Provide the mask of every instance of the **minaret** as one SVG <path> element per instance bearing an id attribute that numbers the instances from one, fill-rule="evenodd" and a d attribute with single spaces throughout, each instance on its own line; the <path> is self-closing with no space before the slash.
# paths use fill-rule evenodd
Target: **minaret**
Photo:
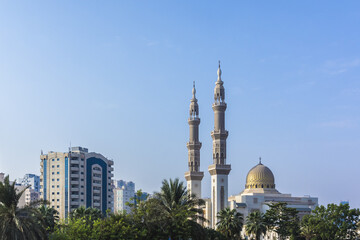
<path id="1" fill-rule="evenodd" d="M 200 149 L 202 145 L 199 141 L 199 126 L 200 122 L 199 113 L 199 109 L 196 97 L 195 81 L 193 84 L 192 97 L 190 105 L 189 117 L 188 121 L 190 133 L 189 136 L 189 142 L 187 143 L 188 153 L 188 163 L 189 171 L 185 173 L 185 178 L 187 182 L 187 188 L 190 194 L 195 194 L 197 198 L 201 198 L 201 181 L 204 175 L 204 173 L 200 171 Z"/>
<path id="2" fill-rule="evenodd" d="M 220 61 L 219 62 L 219 67 L 217 73 L 218 77 L 214 91 L 214 102 L 212 106 L 214 113 L 214 129 L 211 133 L 213 141 L 213 164 L 208 167 L 211 177 L 211 208 L 212 212 L 211 216 L 211 221 L 210 225 L 215 229 L 217 221 L 217 213 L 228 206 L 228 176 L 231 170 L 231 165 L 226 163 L 226 140 L 228 136 L 228 131 L 225 130 L 225 111 L 227 107 L 225 100 L 225 92 L 221 78 L 221 74 Z"/>

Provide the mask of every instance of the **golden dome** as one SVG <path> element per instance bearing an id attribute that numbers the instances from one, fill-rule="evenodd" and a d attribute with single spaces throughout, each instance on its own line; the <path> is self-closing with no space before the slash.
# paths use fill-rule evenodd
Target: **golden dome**
<path id="1" fill-rule="evenodd" d="M 271 189 L 275 189 L 275 181 L 274 176 L 271 170 L 260 162 L 259 164 L 254 167 L 249 171 L 247 175 L 245 188 L 248 189 L 256 188 Z"/>

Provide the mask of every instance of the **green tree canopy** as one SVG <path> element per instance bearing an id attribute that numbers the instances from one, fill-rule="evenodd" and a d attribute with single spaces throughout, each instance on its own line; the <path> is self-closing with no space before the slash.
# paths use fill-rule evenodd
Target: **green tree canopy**
<path id="1" fill-rule="evenodd" d="M 48 206 L 47 204 L 42 204 L 38 209 L 39 212 L 41 217 L 42 222 L 44 225 L 44 226 L 48 233 L 54 231 L 55 227 L 59 220 L 59 212 L 53 208 Z"/>
<path id="2" fill-rule="evenodd" d="M 20 240 L 25 239 L 29 240 L 36 239 L 46 239 L 47 237 L 46 233 L 40 213 L 36 208 L 39 202 L 33 203 L 29 205 L 25 205 L 24 207 L 18 207 L 19 200 L 23 193 L 25 192 L 26 188 L 21 191 L 17 191 L 15 186 L 15 182 L 10 184 L 9 176 L 5 176 L 4 183 L 0 182 L 0 239 L 3 240 L 17 239 Z"/>
<path id="3" fill-rule="evenodd" d="M 216 225 L 217 226 L 217 230 L 223 234 L 227 239 L 240 239 L 240 235 L 243 225 L 243 216 L 242 214 L 237 212 L 236 209 L 230 210 L 230 208 L 226 208 L 222 210 L 217 214 L 218 222 Z"/>
<path id="4" fill-rule="evenodd" d="M 191 195 L 187 192 L 186 188 L 183 183 L 177 178 L 174 180 L 163 180 L 161 190 L 160 192 L 154 194 L 154 198 L 159 205 L 166 222 L 167 223 L 163 225 L 166 235 L 172 239 L 187 238 L 191 237 L 192 227 L 197 225 L 192 223 L 199 219 L 204 220 L 201 215 L 202 213 L 201 207 L 206 203 L 201 199 L 196 198 L 195 195 Z"/>
<path id="5" fill-rule="evenodd" d="M 357 224 L 359 223 L 359 219 L 360 213 L 359 209 L 350 209 L 349 204 L 342 204 L 338 205 L 334 204 L 328 204 L 327 207 L 323 206 L 318 206 L 312 213 L 309 217 L 307 217 L 302 220 L 302 226 L 306 226 L 314 231 L 317 238 L 325 240 L 329 240 L 354 239 L 358 236 L 357 231 Z"/>
<path id="6" fill-rule="evenodd" d="M 254 211 L 249 214 L 246 219 L 246 224 L 245 229 L 248 235 L 255 235 L 256 240 L 260 240 L 261 235 L 265 234 L 267 229 L 266 224 L 264 217 L 264 215 L 259 211 Z"/>
<path id="7" fill-rule="evenodd" d="M 103 215 L 100 209 L 94 208 L 88 207 L 90 208 L 85 208 L 84 206 L 80 206 L 80 207 L 70 212 L 70 218 L 73 219 L 78 219 L 85 218 L 85 219 L 93 221 L 103 218 Z"/>
<path id="8" fill-rule="evenodd" d="M 267 205 L 271 208 L 264 214 L 265 221 L 269 229 L 275 231 L 278 235 L 280 239 L 285 239 L 286 237 L 290 237 L 295 238 L 299 235 L 300 229 L 299 223 L 298 212 L 296 209 L 287 207 L 287 203 L 281 202 L 279 203 L 271 203 Z"/>

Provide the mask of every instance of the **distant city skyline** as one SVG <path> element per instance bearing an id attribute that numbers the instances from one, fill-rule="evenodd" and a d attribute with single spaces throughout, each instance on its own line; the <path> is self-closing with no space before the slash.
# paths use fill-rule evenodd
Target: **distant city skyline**
<path id="1" fill-rule="evenodd" d="M 229 178 L 229 195 L 235 195 L 244 190 L 247 172 L 262 158 L 262 162 L 273 171 L 278 191 L 296 196 L 311 195 L 319 198 L 319 204 L 350 202 L 351 207 L 360 208 L 360 192 L 356 191 L 360 166 L 360 32 L 356 29 L 360 22 L 360 1 L 334 2 L 323 1 L 275 2 L 189 2 L 176 3 L 164 1 L 150 2 L 78 2 L 42 1 L 35 3 L 0 2 L 0 171 L 10 175 L 11 181 L 30 173 L 40 175 L 40 152 L 68 151 L 69 146 L 81 146 L 103 154 L 106 158 L 114 160 L 114 179 L 131 179 L 139 189 L 151 193 L 159 190 L 162 180 L 177 177 L 185 183 L 184 172 L 188 170 L 187 142 L 189 138 L 187 121 L 193 81 L 196 81 L 196 96 L 199 104 L 201 155 L 201 169 L 204 173 L 202 192 L 203 197 L 210 197 L 210 175 L 207 168 L 212 162 L 212 141 L 210 133 L 214 127 L 212 105 L 218 60 L 221 60 L 222 76 L 226 90 L 226 128 L 229 132 L 227 143 L 227 161 L 232 168 Z"/>

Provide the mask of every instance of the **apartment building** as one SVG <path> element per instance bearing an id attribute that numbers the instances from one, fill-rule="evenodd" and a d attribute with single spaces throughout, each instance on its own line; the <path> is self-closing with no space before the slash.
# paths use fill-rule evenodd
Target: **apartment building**
<path id="1" fill-rule="evenodd" d="M 49 201 L 51 206 L 55 208 L 60 214 L 60 218 L 67 218 L 71 211 L 81 206 L 98 208 L 105 214 L 108 209 L 113 212 L 113 191 L 111 186 L 113 174 L 113 161 L 108 159 L 101 154 L 93 152 L 88 152 L 88 148 L 78 147 L 73 147 L 67 152 L 55 152 L 51 151 L 40 156 L 41 161 L 40 194 L 42 199 Z"/>

